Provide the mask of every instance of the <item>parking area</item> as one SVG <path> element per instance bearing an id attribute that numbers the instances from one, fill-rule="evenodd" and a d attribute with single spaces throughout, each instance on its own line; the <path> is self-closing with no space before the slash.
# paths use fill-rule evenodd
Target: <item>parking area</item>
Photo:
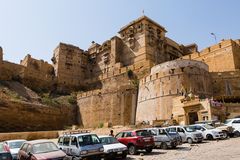
<path id="1" fill-rule="evenodd" d="M 168 160 L 217 160 L 239 160 L 240 158 L 240 138 L 231 138 L 229 139 L 216 141 L 206 141 L 202 143 L 198 144 L 189 144 L 185 143 L 175 149 L 166 150 L 158 149 L 153 150 L 153 152 L 149 154 L 147 154 L 144 152 L 140 152 L 140 154 L 132 156 L 128 155 L 128 160 L 134 159 L 153 160 L 157 160 L 161 159 Z"/>

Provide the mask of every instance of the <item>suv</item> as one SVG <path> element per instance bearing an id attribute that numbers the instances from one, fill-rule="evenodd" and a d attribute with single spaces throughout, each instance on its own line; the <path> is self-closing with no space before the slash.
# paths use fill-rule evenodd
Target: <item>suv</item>
<path id="1" fill-rule="evenodd" d="M 172 126 L 167 128 L 171 131 L 169 132 L 178 132 L 178 133 L 181 137 L 183 142 L 189 142 L 187 143 L 192 144 L 194 142 L 202 142 L 203 138 L 203 137 L 202 133 L 193 129 L 188 127 L 189 126 Z"/>
<path id="2" fill-rule="evenodd" d="M 166 149 L 171 148 L 176 148 L 178 144 L 177 145 L 177 140 L 176 138 L 171 136 L 164 128 L 147 128 L 146 130 L 152 134 L 154 138 L 155 147 L 158 148 Z"/>
<path id="3" fill-rule="evenodd" d="M 89 131 L 75 131 L 73 132 L 67 132 L 58 138 L 58 147 L 66 153 L 67 155 L 75 157 L 84 158 L 97 158 L 102 159 L 103 156 L 104 158 L 104 149 L 102 144 L 100 141 L 100 140 L 96 134 L 89 133 Z"/>
<path id="4" fill-rule="evenodd" d="M 217 139 L 223 139 L 224 137 L 223 132 L 219 129 L 213 127 L 207 124 L 197 124 L 193 125 L 190 125 L 189 128 L 192 129 L 200 131 L 203 135 L 203 138 L 206 139 L 210 140 Z"/>
<path id="5" fill-rule="evenodd" d="M 229 119 L 225 121 L 225 125 L 233 127 L 234 131 L 233 132 L 235 136 L 240 136 L 240 118 L 236 118 L 232 119 Z"/>
<path id="6" fill-rule="evenodd" d="M 117 134 L 116 137 L 120 143 L 122 143 L 128 147 L 129 154 L 133 155 L 137 153 L 137 150 L 145 150 L 149 153 L 153 151 L 152 150 L 154 146 L 154 141 L 152 136 L 148 131 L 143 129 L 143 130 L 125 131 L 123 131 Z"/>

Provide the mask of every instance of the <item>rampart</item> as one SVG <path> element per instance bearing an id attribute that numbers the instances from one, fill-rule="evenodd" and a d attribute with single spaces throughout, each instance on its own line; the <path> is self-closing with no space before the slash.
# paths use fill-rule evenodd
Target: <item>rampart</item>
<path id="1" fill-rule="evenodd" d="M 181 95 L 185 95 L 191 93 L 202 96 L 203 97 L 207 97 L 211 95 L 211 80 L 207 65 L 201 62 L 189 60 L 174 60 L 176 61 L 168 62 L 164 63 L 157 66 L 152 69 L 152 74 L 140 80 L 139 92 L 138 97 L 138 102 L 136 118 L 137 123 L 147 120 L 151 121 L 155 120 L 164 119 L 171 119 L 172 113 L 172 99 L 177 96 Z M 146 115 L 146 109 L 149 112 Z"/>

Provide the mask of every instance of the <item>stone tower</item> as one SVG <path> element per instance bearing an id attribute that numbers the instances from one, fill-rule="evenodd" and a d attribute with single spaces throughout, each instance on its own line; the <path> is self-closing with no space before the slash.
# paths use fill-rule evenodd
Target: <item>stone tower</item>
<path id="1" fill-rule="evenodd" d="M 54 50 L 54 54 L 52 60 L 54 68 L 55 75 L 57 80 L 57 86 L 59 91 L 64 92 L 73 89 L 79 89 L 84 86 L 84 81 L 86 73 L 85 73 L 87 69 L 87 56 L 84 51 L 80 49 L 81 48 L 75 46 L 62 43 L 60 43 L 58 47 Z"/>
<path id="2" fill-rule="evenodd" d="M 165 28 L 146 16 L 143 16 L 133 21 L 124 27 L 119 31 L 120 36 L 124 43 L 129 47 L 133 54 L 131 55 L 130 60 L 128 56 L 127 59 L 123 61 L 125 62 L 127 66 L 129 63 L 145 62 L 144 61 L 149 63 L 151 67 L 158 64 L 181 57 L 183 52 L 179 44 L 178 44 L 169 38 L 165 37 L 166 32 L 167 32 Z"/>

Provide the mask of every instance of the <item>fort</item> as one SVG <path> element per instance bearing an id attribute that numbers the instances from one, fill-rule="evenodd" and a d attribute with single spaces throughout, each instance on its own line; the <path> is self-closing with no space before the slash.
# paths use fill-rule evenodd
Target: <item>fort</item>
<path id="1" fill-rule="evenodd" d="M 222 120 L 240 115 L 240 78 L 240 40 L 224 40 L 199 52 L 196 44 L 185 45 L 179 44 L 166 36 L 167 31 L 165 28 L 146 16 L 142 16 L 120 29 L 117 36 L 113 37 L 101 44 L 93 42 L 87 50 L 68 44 L 60 43 L 53 52 L 52 65 L 42 60 L 35 59 L 28 55 L 18 64 L 8 62 L 3 60 L 3 49 L 0 47 L 0 80 L 5 81 L 18 81 L 34 91 L 64 94 L 76 93 L 77 109 L 73 112 L 78 112 L 75 123 L 79 123 L 84 127 L 97 127 L 102 124 L 121 125 L 131 125 L 146 122 L 152 124 L 157 121 L 175 120 L 181 124 L 190 124 L 195 121 L 206 120 Z"/>

